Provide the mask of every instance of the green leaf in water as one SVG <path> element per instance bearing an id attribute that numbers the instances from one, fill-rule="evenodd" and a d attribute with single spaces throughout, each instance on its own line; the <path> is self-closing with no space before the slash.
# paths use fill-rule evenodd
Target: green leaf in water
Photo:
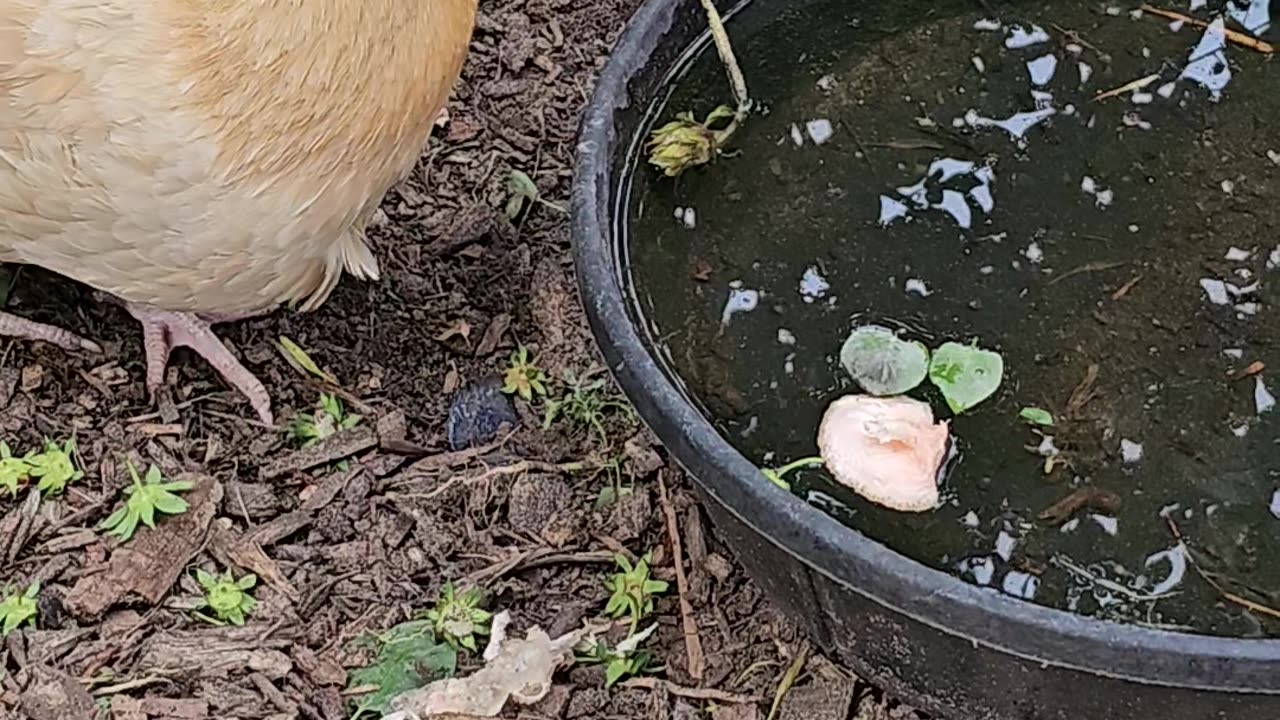
<path id="1" fill-rule="evenodd" d="M 1047 411 L 1037 407 L 1025 407 L 1019 412 L 1019 417 L 1026 422 L 1033 425 L 1050 426 L 1054 426 L 1054 417 Z"/>
<path id="2" fill-rule="evenodd" d="M 947 342 L 934 351 L 928 372 L 930 380 L 939 388 L 952 412 L 958 415 L 970 409 L 990 397 L 1001 385 L 1003 370 L 1003 360 L 1000 354 L 969 345 Z"/>
<path id="3" fill-rule="evenodd" d="M 873 395 L 884 396 L 900 395 L 913 389 L 923 382 L 929 370 L 929 350 L 919 342 L 901 340 L 892 330 L 874 325 L 867 325 L 854 330 L 841 348 L 840 362 L 863 390 Z"/>

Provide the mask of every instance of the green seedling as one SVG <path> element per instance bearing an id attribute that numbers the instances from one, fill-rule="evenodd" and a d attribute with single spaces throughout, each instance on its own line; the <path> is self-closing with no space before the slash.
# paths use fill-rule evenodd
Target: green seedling
<path id="1" fill-rule="evenodd" d="M 219 577 L 197 568 L 195 572 L 196 580 L 204 591 L 203 606 L 213 612 L 213 618 L 199 612 L 194 613 L 197 617 L 216 625 L 230 624 L 239 626 L 244 624 L 246 616 L 257 607 L 257 601 L 247 592 L 256 586 L 257 579 L 255 574 L 246 574 L 237 580 L 229 569 Z"/>
<path id="2" fill-rule="evenodd" d="M 598 370 L 579 375 L 571 370 L 565 370 L 564 377 L 567 389 L 560 398 L 547 400 L 544 418 L 544 428 L 549 428 L 561 416 L 576 425 L 594 431 L 602 442 L 608 442 L 604 421 L 610 412 L 622 412 L 631 420 L 632 416 L 631 407 L 622 397 L 606 393 L 606 380 Z"/>
<path id="3" fill-rule="evenodd" d="M 534 361 L 530 359 L 527 348 L 520 344 L 512 354 L 504 379 L 504 385 L 501 391 L 507 394 L 517 394 L 527 402 L 532 402 L 535 395 L 541 397 L 547 395 L 545 372 Z"/>
<path id="4" fill-rule="evenodd" d="M 668 582 L 651 579 L 649 565 L 650 555 L 646 554 L 634 565 L 623 555 L 615 554 L 614 561 L 621 571 L 610 576 L 605 582 L 605 586 L 612 594 L 605 608 L 605 614 L 616 619 L 630 614 L 630 631 L 634 636 L 640 620 L 652 613 L 654 606 L 653 597 L 668 591 Z"/>
<path id="5" fill-rule="evenodd" d="M 29 477 L 37 479 L 37 488 L 40 492 L 50 495 L 61 493 L 68 483 L 82 478 L 84 473 L 75 467 L 72 456 L 75 449 L 74 439 L 69 439 L 61 447 L 55 442 L 46 440 L 44 448 L 40 453 L 30 454 L 23 459 L 30 465 Z"/>
<path id="6" fill-rule="evenodd" d="M 510 194 L 506 208 L 506 215 L 511 220 L 515 220 L 528 204 L 538 203 L 562 214 L 566 214 L 567 210 L 562 206 L 543 199 L 536 184 L 525 172 L 518 170 L 512 170 L 507 181 L 507 189 Z"/>
<path id="7" fill-rule="evenodd" d="M 369 691 L 360 697 L 352 720 L 367 716 L 382 715 L 389 711 L 389 703 L 395 697 L 405 692 L 422 687 L 430 682 L 453 676 L 456 671 L 457 651 L 446 643 L 437 641 L 429 620 L 420 620 L 401 624 L 372 639 L 371 644 L 378 650 L 374 664 L 354 670 L 349 674 L 348 689 Z"/>
<path id="8" fill-rule="evenodd" d="M 639 648 L 640 643 L 648 639 L 657 628 L 655 623 L 643 632 L 632 634 L 612 648 L 603 640 L 594 641 L 576 655 L 576 661 L 585 664 L 604 664 L 606 670 L 605 685 L 609 689 L 622 678 L 637 676 L 648 670 L 653 655 L 648 650 Z"/>
<path id="9" fill-rule="evenodd" d="M 32 467 L 26 458 L 12 456 L 10 448 L 6 443 L 0 441 L 0 488 L 9 490 L 10 494 L 16 496 L 20 487 L 30 479 Z"/>
<path id="10" fill-rule="evenodd" d="M 9 590 L 0 602 L 0 637 L 6 636 L 25 623 L 33 624 L 38 613 L 37 598 L 40 589 L 39 582 L 33 582 L 24 592 L 18 592 L 14 589 Z"/>
<path id="11" fill-rule="evenodd" d="M 476 636 L 488 636 L 492 613 L 478 607 L 484 596 L 483 588 L 474 587 L 460 593 L 456 592 L 452 582 L 447 582 L 442 589 L 440 598 L 435 606 L 425 612 L 424 617 L 431 622 L 435 634 L 443 639 L 455 649 L 464 648 L 472 652 L 477 652 Z"/>
<path id="12" fill-rule="evenodd" d="M 824 461 L 822 457 L 818 456 L 814 456 L 799 459 L 778 468 L 762 468 L 761 472 L 767 479 L 785 490 L 791 491 L 791 485 L 785 478 L 787 474 L 799 469 L 816 465 L 823 465 Z"/>
<path id="13" fill-rule="evenodd" d="M 290 432 L 296 442 L 303 448 L 309 447 L 322 440 L 335 434 L 340 431 L 354 427 L 363 420 L 362 415 L 347 413 L 340 398 L 333 394 L 321 393 L 314 413 L 301 413 L 290 422 Z"/>
<path id="14" fill-rule="evenodd" d="M 1019 417 L 1028 424 L 1048 427 L 1053 426 L 1055 422 L 1052 414 L 1045 410 L 1037 407 L 1027 407 L 1020 410 Z"/>
<path id="15" fill-rule="evenodd" d="M 156 512 L 172 515 L 184 514 L 188 508 L 187 502 L 174 493 L 190 490 L 194 484 L 188 481 L 164 482 L 159 468 L 153 464 L 147 470 L 145 480 L 140 478 L 136 469 L 131 462 L 125 461 L 133 484 L 123 490 L 127 498 L 124 506 L 118 509 L 102 523 L 101 528 L 118 537 L 122 543 L 131 539 L 140 522 L 149 528 L 154 529 Z"/>

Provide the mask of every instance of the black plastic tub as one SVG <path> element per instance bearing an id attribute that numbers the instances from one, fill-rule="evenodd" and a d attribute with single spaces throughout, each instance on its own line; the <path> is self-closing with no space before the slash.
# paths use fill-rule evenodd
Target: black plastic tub
<path id="1" fill-rule="evenodd" d="M 596 338 L 618 382 L 677 461 L 696 479 L 718 533 L 774 601 L 806 626 L 816 643 L 892 695 L 938 717 L 960 720 L 1254 720 L 1280 718 L 1280 641 L 1236 640 L 1155 630 L 1089 619 L 1014 599 L 926 567 L 849 528 L 761 478 L 756 467 L 722 438 L 650 351 L 635 323 L 616 228 L 616 209 L 632 140 L 646 130 L 647 113 L 662 102 L 670 71 L 690 48 L 707 42 L 699 0 L 648 0 L 634 17 L 603 72 L 582 125 L 574 199 L 574 247 L 580 291 Z M 806 0 L 754 0 L 753 14 L 792 8 Z"/>

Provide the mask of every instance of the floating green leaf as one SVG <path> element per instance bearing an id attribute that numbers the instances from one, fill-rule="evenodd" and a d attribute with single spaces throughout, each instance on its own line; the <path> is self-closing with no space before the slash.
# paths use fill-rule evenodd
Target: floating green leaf
<path id="1" fill-rule="evenodd" d="M 901 340 L 892 330 L 874 325 L 865 325 L 854 330 L 841 348 L 840 362 L 864 391 L 877 396 L 887 396 L 898 395 L 912 390 L 923 382 L 928 372 L 929 364 L 929 350 L 919 342 Z"/>
<path id="2" fill-rule="evenodd" d="M 1050 426 L 1054 426 L 1054 417 L 1047 411 L 1037 407 L 1027 407 L 1020 410 L 1019 417 L 1026 422 L 1033 425 Z"/>
<path id="3" fill-rule="evenodd" d="M 939 388 L 952 412 L 958 415 L 970 409 L 990 397 L 1001 385 L 1003 370 L 1003 359 L 999 354 L 970 345 L 948 342 L 935 350 L 929 368 L 928 375 L 933 384 Z"/>

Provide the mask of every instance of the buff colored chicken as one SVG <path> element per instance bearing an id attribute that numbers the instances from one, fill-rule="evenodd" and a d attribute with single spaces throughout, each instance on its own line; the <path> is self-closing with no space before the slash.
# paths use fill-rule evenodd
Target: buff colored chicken
<path id="1" fill-rule="evenodd" d="M 260 381 L 241 365 L 211 330 L 211 324 L 267 313 L 283 303 L 308 311 L 324 303 L 343 273 L 377 280 L 379 269 L 362 231 L 386 191 L 412 168 L 460 71 L 475 19 L 475 0 L 0 0 L 0 262 L 37 265 L 85 283 L 124 305 L 144 326 L 147 389 L 158 389 L 172 348 L 185 345 L 207 359 L 231 385 L 247 396 L 263 422 L 272 423 L 269 395 Z M 69 349 L 99 350 L 96 344 L 65 330 L 0 312 L 0 335 L 47 341 Z"/>

